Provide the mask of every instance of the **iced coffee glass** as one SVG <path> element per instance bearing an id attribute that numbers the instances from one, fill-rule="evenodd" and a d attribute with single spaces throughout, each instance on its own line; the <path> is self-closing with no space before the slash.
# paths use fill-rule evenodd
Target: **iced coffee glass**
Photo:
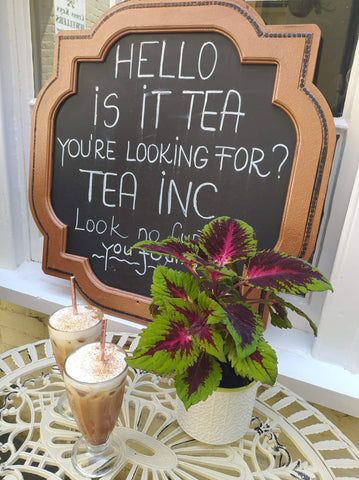
<path id="1" fill-rule="evenodd" d="M 80 347 L 73 351 L 67 358 L 64 365 L 64 378 L 68 399 L 76 422 L 83 436 L 74 443 L 72 454 L 72 462 L 76 470 L 83 475 L 92 478 L 99 478 L 111 472 L 119 466 L 124 457 L 124 445 L 113 431 L 121 409 L 128 367 L 125 359 L 126 355 L 122 349 L 115 344 L 105 343 L 103 361 L 100 354 L 101 348 L 100 341 Z"/>
<path id="2" fill-rule="evenodd" d="M 87 305 L 77 305 L 77 314 L 74 314 L 72 306 L 62 308 L 50 316 L 48 326 L 50 338 L 55 359 L 60 370 L 61 376 L 63 373 L 63 366 L 66 358 L 70 352 L 81 345 L 97 341 L 99 341 L 101 336 L 103 313 L 99 308 Z M 60 414 L 72 417 L 65 392 L 58 400 L 57 408 Z"/>

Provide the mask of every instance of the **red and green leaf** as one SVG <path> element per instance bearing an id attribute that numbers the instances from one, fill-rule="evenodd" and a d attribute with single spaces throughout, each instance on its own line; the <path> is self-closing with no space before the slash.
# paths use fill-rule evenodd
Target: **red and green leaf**
<path id="1" fill-rule="evenodd" d="M 263 329 L 261 325 L 261 318 L 257 311 L 248 305 L 240 303 L 235 304 L 223 305 L 222 306 L 227 315 L 223 320 L 227 327 L 235 343 L 237 351 L 237 355 L 242 359 L 252 353 L 256 348 L 260 335 Z"/>
<path id="2" fill-rule="evenodd" d="M 205 401 L 213 391 L 218 388 L 222 375 L 222 371 L 219 362 L 212 357 L 206 354 L 204 354 L 199 357 L 195 363 L 188 368 L 186 372 L 176 375 L 175 380 L 175 384 L 178 396 L 182 401 L 186 409 L 200 401 Z"/>
<path id="3" fill-rule="evenodd" d="M 189 326 L 188 328 L 190 333 L 203 351 L 218 358 L 219 360 L 224 361 L 223 350 L 223 339 L 216 324 L 218 324 L 225 315 L 225 313 L 218 303 L 206 296 L 202 291 L 198 298 L 198 303 L 193 303 L 180 300 L 173 301 L 167 310 L 168 314 L 171 315 L 171 308 L 184 317 Z"/>
<path id="4" fill-rule="evenodd" d="M 293 257 L 284 253 L 275 251 L 260 251 L 249 262 L 246 283 L 252 287 L 259 288 L 266 290 L 271 290 L 277 293 L 304 294 L 310 291 L 324 291 L 332 288 L 328 280 L 317 269 L 307 262 L 301 259 Z"/>
<path id="5" fill-rule="evenodd" d="M 179 371 L 184 371 L 196 361 L 200 351 L 198 343 L 191 333 L 188 323 L 184 316 L 172 311 L 170 315 L 166 314 L 162 314 L 156 317 L 146 328 L 141 334 L 139 345 L 135 350 L 132 357 L 129 357 L 128 362 L 132 367 L 149 371 L 154 371 L 160 375 L 171 375 Z"/>
<path id="6" fill-rule="evenodd" d="M 199 244 L 207 254 L 209 263 L 213 263 L 221 268 L 227 265 L 254 255 L 256 251 L 256 242 L 253 228 L 244 222 L 224 216 L 216 219 L 212 221 L 204 227 L 200 236 Z"/>
<path id="7" fill-rule="evenodd" d="M 274 384 L 278 374 L 277 365 L 277 357 L 275 352 L 263 338 L 260 338 L 256 350 L 249 356 L 243 359 L 230 355 L 229 358 L 236 374 L 249 379 L 254 379 L 265 384 L 273 385 Z"/>
<path id="8" fill-rule="evenodd" d="M 276 326 L 280 328 L 288 329 L 292 328 L 292 324 L 289 319 L 287 315 L 287 311 L 285 307 L 279 301 L 272 304 L 273 305 L 268 305 L 269 312 L 272 325 Z"/>
<path id="9" fill-rule="evenodd" d="M 179 260 L 184 263 L 196 263 L 189 258 L 193 256 L 197 257 L 199 253 L 199 248 L 197 244 L 189 239 L 181 240 L 172 237 L 159 242 L 153 241 L 143 241 L 139 242 L 132 246 L 132 249 L 140 249 L 150 253 L 156 253 L 178 259 Z"/>
<path id="10" fill-rule="evenodd" d="M 217 265 L 209 264 L 208 263 L 204 266 L 197 267 L 197 272 L 202 274 L 201 278 L 202 284 L 212 285 L 212 286 L 216 285 L 230 288 L 235 282 L 239 280 L 238 274 L 233 268 L 225 267 L 218 267 Z"/>
<path id="11" fill-rule="evenodd" d="M 198 297 L 200 290 L 198 282 L 191 274 L 171 269 L 164 266 L 158 266 L 155 270 L 153 276 L 153 281 L 151 287 L 151 292 L 153 301 L 157 306 L 162 307 L 168 303 L 171 300 L 175 299 L 190 300 L 194 301 Z"/>
<path id="12" fill-rule="evenodd" d="M 288 302 L 283 299 L 272 294 L 269 298 L 275 298 L 276 302 L 270 306 L 271 323 L 275 326 L 282 328 L 291 328 L 291 324 L 288 318 L 283 318 L 282 311 L 284 311 L 287 315 L 287 309 L 291 310 L 308 321 L 309 324 L 312 329 L 315 336 L 317 336 L 318 330 L 317 326 L 310 318 L 307 314 L 297 307 L 289 302 Z M 290 326 L 283 325 L 283 322 L 289 324 Z M 274 315 L 272 315 L 272 307 L 274 310 Z"/>
<path id="13" fill-rule="evenodd" d="M 217 358 L 221 361 L 224 361 L 223 346 L 223 339 L 215 323 L 211 324 L 207 322 L 209 318 L 213 318 L 224 313 L 220 306 L 202 292 L 199 298 L 198 304 L 178 298 L 167 304 L 162 312 L 157 316 L 153 320 L 142 333 L 139 345 L 128 363 L 133 367 L 156 372 L 161 375 L 170 375 L 177 372 L 181 372 L 193 364 L 199 355 L 204 352 Z"/>

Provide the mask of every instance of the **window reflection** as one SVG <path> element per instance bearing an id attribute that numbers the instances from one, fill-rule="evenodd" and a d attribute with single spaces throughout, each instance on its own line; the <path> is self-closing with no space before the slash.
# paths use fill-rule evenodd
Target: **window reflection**
<path id="1" fill-rule="evenodd" d="M 343 111 L 344 102 L 348 84 L 351 67 L 358 36 L 359 10 L 359 0 L 276 0 L 250 1 L 246 0 L 248 4 L 254 7 L 262 17 L 266 24 L 316 24 L 321 28 L 322 36 L 315 79 L 316 84 L 326 98 L 334 116 L 340 116 Z"/>
<path id="2" fill-rule="evenodd" d="M 30 0 L 31 25 L 33 60 L 34 82 L 35 97 L 42 86 L 52 74 L 53 62 L 54 41 L 56 31 L 63 29 L 81 29 L 84 24 L 86 29 L 90 29 L 100 16 L 115 3 L 113 0 Z"/>
<path id="3" fill-rule="evenodd" d="M 335 117 L 342 114 L 347 87 L 356 44 L 358 36 L 359 12 L 359 0 L 264 0 L 260 1 L 246 0 L 262 17 L 266 24 L 303 24 L 315 23 L 321 28 L 322 38 L 315 77 L 315 83 L 324 95 Z M 55 32 L 55 18 L 54 9 L 57 2 L 74 3 L 68 0 L 30 0 L 34 70 L 35 96 L 52 73 L 53 55 Z M 83 3 L 86 14 L 86 28 L 90 28 L 101 15 L 117 1 L 111 0 L 75 0 Z"/>

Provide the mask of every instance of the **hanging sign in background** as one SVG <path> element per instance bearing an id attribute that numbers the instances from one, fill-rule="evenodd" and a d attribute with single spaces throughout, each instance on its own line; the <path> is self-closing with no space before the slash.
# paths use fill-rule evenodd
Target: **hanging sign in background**
<path id="1" fill-rule="evenodd" d="M 54 3 L 55 30 L 56 35 L 60 30 L 80 30 L 86 28 L 86 0 L 55 0 Z"/>

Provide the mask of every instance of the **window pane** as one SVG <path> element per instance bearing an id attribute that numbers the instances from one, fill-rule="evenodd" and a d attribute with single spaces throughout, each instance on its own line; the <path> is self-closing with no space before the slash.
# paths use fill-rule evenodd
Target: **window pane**
<path id="1" fill-rule="evenodd" d="M 267 24 L 303 24 L 314 23 L 320 27 L 322 34 L 322 40 L 319 55 L 315 83 L 327 99 L 334 116 L 341 116 L 355 48 L 358 36 L 359 14 L 359 0 L 264 0 L 260 1 L 246 0 L 248 4 L 255 8 Z M 109 0 L 30 0 L 32 27 L 32 35 L 34 70 L 35 96 L 52 73 L 54 37 L 56 29 L 67 28 L 79 29 L 83 23 L 89 29 L 105 11 L 119 1 Z M 84 11 L 85 20 L 81 19 Z"/>
<path id="2" fill-rule="evenodd" d="M 112 0 L 30 0 L 32 40 L 35 95 L 37 95 L 41 87 L 52 74 L 53 62 L 54 40 L 56 32 L 62 29 L 89 29 L 106 10 L 116 2 Z"/>
<path id="3" fill-rule="evenodd" d="M 347 87 L 356 44 L 358 36 L 359 10 L 359 0 L 269 0 L 257 1 L 247 0 L 248 4 L 254 7 L 262 17 L 266 24 L 316 24 L 320 27 L 322 34 L 322 39 L 315 79 L 315 83 L 324 95 L 335 117 L 342 114 Z"/>

